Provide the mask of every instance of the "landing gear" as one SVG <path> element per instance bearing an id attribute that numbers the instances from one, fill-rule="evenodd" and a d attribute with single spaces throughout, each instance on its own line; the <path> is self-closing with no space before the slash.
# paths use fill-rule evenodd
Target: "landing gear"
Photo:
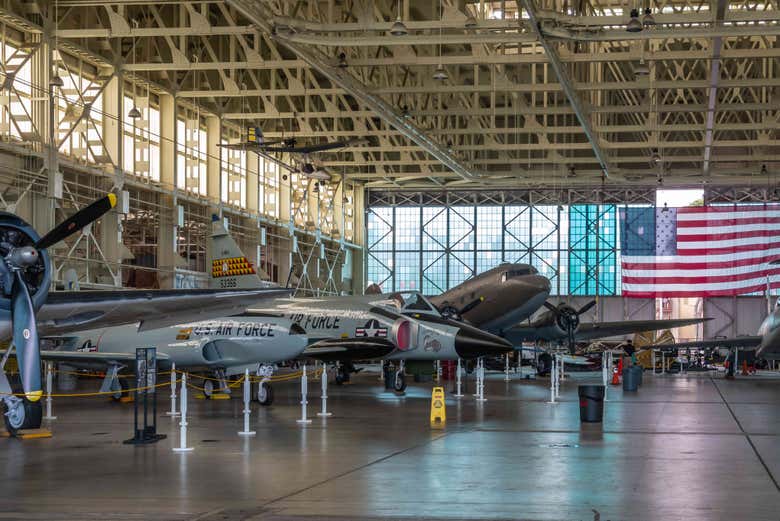
<path id="1" fill-rule="evenodd" d="M 406 389 L 407 385 L 404 372 L 405 368 L 405 361 L 401 360 L 398 367 L 398 370 L 396 371 L 393 383 L 393 390 L 399 393 L 403 393 Z"/>
<path id="2" fill-rule="evenodd" d="M 214 381 L 212 380 L 205 380 L 203 386 L 203 392 L 204 396 L 208 399 L 210 399 L 215 391 L 216 386 Z"/>
<path id="3" fill-rule="evenodd" d="M 271 385 L 264 381 L 258 384 L 257 399 L 260 405 L 265 406 L 269 406 L 273 403 L 274 397 L 273 389 Z"/>
<path id="4" fill-rule="evenodd" d="M 336 385 L 342 385 L 350 381 L 350 364 L 338 364 L 336 369 L 335 380 Z"/>
<path id="5" fill-rule="evenodd" d="M 548 353 L 544 352 L 539 354 L 537 364 L 537 372 L 538 376 L 543 376 L 547 375 L 551 372 L 552 364 L 552 356 Z"/>
<path id="6" fill-rule="evenodd" d="M 18 431 L 26 429 L 37 429 L 41 427 L 43 414 L 43 410 L 41 402 L 32 402 L 15 396 L 11 396 L 4 399 L 5 403 L 5 409 L 4 420 L 6 429 L 12 436 L 16 436 Z"/>
<path id="7" fill-rule="evenodd" d="M 127 379 L 121 377 L 117 379 L 118 389 L 115 389 L 117 392 L 111 396 L 114 401 L 120 401 L 124 396 L 128 395 L 127 390 L 128 388 Z"/>

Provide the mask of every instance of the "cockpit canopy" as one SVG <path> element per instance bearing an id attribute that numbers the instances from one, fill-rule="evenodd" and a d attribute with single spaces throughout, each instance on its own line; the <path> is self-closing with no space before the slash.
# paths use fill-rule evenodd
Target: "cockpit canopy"
<path id="1" fill-rule="evenodd" d="M 427 313 L 438 314 L 438 312 L 434 306 L 419 292 L 396 292 L 389 296 L 388 303 L 401 311 L 413 311 Z"/>
<path id="2" fill-rule="evenodd" d="M 530 265 L 524 265 L 517 264 L 513 265 L 501 274 L 501 281 L 502 283 L 514 278 L 525 276 L 538 274 L 538 270 Z"/>

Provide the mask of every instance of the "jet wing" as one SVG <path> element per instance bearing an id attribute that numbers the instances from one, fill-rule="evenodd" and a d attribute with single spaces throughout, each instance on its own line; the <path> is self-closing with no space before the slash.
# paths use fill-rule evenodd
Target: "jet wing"
<path id="1" fill-rule="evenodd" d="M 387 339 L 367 337 L 368 338 L 333 338 L 320 340 L 309 345 L 300 356 L 304 358 L 312 358 L 326 362 L 353 360 L 364 360 L 380 358 L 389 354 L 395 350 L 394 344 Z"/>
<path id="2" fill-rule="evenodd" d="M 291 290 L 274 286 L 266 288 L 246 290 L 196 289 L 164 290 L 139 290 L 56 292 L 49 293 L 47 300 L 37 314 L 41 335 L 56 335 L 80 330 L 114 326 L 138 322 L 140 331 L 155 329 L 184 322 L 199 321 L 244 311 L 249 305 L 263 300 L 289 296 Z"/>
<path id="3" fill-rule="evenodd" d="M 700 323 L 710 319 L 693 318 L 689 319 L 638 320 L 630 321 L 600 322 L 585 324 L 580 324 L 575 334 L 575 341 L 582 341 L 655 330 L 661 330 Z M 563 334 L 552 338 L 547 335 L 548 328 L 543 329 L 531 326 L 516 326 L 504 331 L 503 336 L 514 345 L 518 345 L 523 342 L 543 340 L 547 341 L 566 340 Z"/>
<path id="4" fill-rule="evenodd" d="M 659 348 L 714 348 L 721 347 L 728 348 L 735 347 L 748 348 L 750 347 L 757 348 L 762 340 L 763 336 L 743 336 L 739 337 L 705 340 L 664 344 L 657 344 L 650 347 Z"/>
<path id="5" fill-rule="evenodd" d="M 134 363 L 136 358 L 135 353 L 87 352 L 89 351 L 41 350 L 41 359 L 46 361 L 80 363 L 106 363 L 117 362 Z M 169 356 L 158 351 L 156 355 L 158 362 L 168 360 Z M 6 349 L 1 349 L 0 355 L 5 354 Z M 15 353 L 10 356 L 15 356 Z"/>

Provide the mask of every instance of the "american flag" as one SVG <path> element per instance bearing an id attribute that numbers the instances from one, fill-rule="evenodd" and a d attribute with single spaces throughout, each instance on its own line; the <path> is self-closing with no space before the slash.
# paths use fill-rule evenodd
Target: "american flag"
<path id="1" fill-rule="evenodd" d="M 769 266 L 770 261 L 780 259 L 780 204 L 668 208 L 625 208 L 620 210 L 621 238 L 622 295 L 629 297 L 695 297 L 730 296 L 766 290 L 769 275 L 772 288 L 780 287 L 780 266 Z"/>

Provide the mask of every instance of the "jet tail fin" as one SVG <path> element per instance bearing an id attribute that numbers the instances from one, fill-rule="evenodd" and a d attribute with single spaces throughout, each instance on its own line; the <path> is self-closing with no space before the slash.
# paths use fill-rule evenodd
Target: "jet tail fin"
<path id="1" fill-rule="evenodd" d="M 212 266 L 209 286 L 213 288 L 226 289 L 255 289 L 263 287 L 263 280 L 270 280 L 268 274 L 258 267 L 254 266 L 246 257 L 217 216 L 212 216 Z"/>

